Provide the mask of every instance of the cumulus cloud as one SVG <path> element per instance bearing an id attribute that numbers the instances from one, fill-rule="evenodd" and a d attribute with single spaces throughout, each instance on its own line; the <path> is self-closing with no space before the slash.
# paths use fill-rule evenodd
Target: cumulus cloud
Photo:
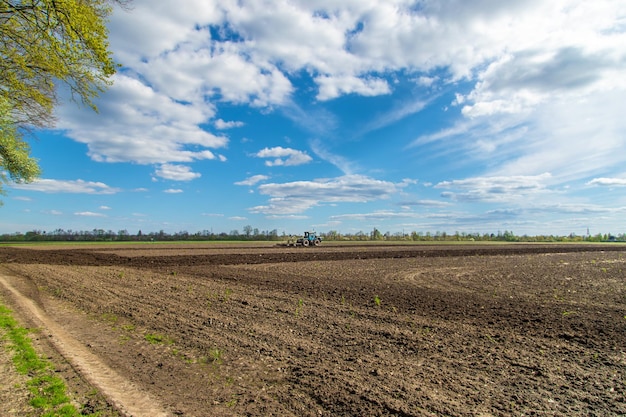
<path id="1" fill-rule="evenodd" d="M 179 194 L 185 192 L 181 189 L 167 189 L 162 192 L 169 194 Z"/>
<path id="2" fill-rule="evenodd" d="M 152 163 L 189 162 L 200 159 L 223 159 L 212 150 L 226 146 L 228 138 L 211 134 L 201 127 L 215 116 L 216 110 L 223 102 L 271 108 L 290 104 L 296 75 L 302 71 L 309 74 L 317 89 L 317 100 L 329 100 L 348 94 L 369 96 L 393 93 L 393 73 L 406 72 L 423 88 L 454 83 L 462 79 L 476 83 L 470 92 L 459 94 L 457 102 L 467 118 L 533 111 L 537 105 L 551 102 L 554 95 L 567 95 L 569 100 L 584 94 L 626 88 L 626 52 L 615 45 L 624 45 L 623 12 L 615 1 L 523 2 L 501 2 L 490 0 L 461 4 L 453 0 L 418 2 L 411 0 L 315 2 L 223 2 L 207 4 L 194 0 L 184 10 L 173 0 L 135 1 L 132 12 L 117 11 L 111 19 L 111 45 L 125 68 L 100 102 L 101 116 L 72 116 L 75 110 L 63 110 L 60 127 L 67 130 L 70 137 L 88 145 L 91 157 L 98 161 Z M 216 120 L 212 124 L 220 130 L 241 126 L 241 122 Z"/>
<path id="3" fill-rule="evenodd" d="M 99 114 L 87 112 L 76 112 L 74 108 L 64 106 L 59 109 L 59 127 L 65 130 L 67 136 L 88 146 L 88 154 L 94 160 L 100 162 L 132 162 L 144 164 L 175 162 L 187 162 L 216 159 L 216 155 L 210 150 L 225 147 L 229 141 L 226 137 L 213 135 L 199 126 L 214 114 L 212 105 L 202 102 L 192 104 L 180 102 L 159 92 L 137 80 L 123 74 L 115 76 L 114 84 L 103 99 L 98 101 Z"/>
<path id="4" fill-rule="evenodd" d="M 225 121 L 221 119 L 217 119 L 214 123 L 216 128 L 220 130 L 231 129 L 231 128 L 240 127 L 244 125 L 244 123 L 240 121 Z"/>
<path id="5" fill-rule="evenodd" d="M 229 140 L 224 131 L 244 125 L 228 109 L 250 107 L 265 114 L 281 107 L 282 115 L 326 138 L 341 121 L 327 110 L 340 97 L 391 95 L 409 87 L 418 91 L 388 100 L 393 103 L 370 122 L 351 130 L 363 134 L 392 125 L 433 105 L 439 97 L 451 97 L 448 126 L 436 132 L 417 132 L 408 149 L 419 154 L 422 146 L 483 170 L 476 178 L 438 182 L 443 196 L 454 201 L 508 201 L 548 192 L 548 183 L 594 178 L 587 185 L 622 186 L 622 181 L 611 170 L 626 163 L 626 118 L 622 117 L 626 93 L 625 11 L 620 1 L 602 0 L 591 2 L 582 0 L 505 2 L 496 0 L 463 1 L 364 0 L 222 1 L 189 0 L 183 7 L 173 0 L 134 0 L 132 12 L 116 12 L 111 21 L 111 43 L 117 59 L 124 64 L 111 89 L 98 100 L 99 116 L 64 105 L 59 110 L 59 127 L 69 137 L 87 146 L 90 158 L 100 162 L 128 162 L 157 165 L 156 176 L 184 182 L 200 176 L 185 165 L 199 161 L 225 161 Z M 330 141 L 310 140 L 313 154 L 343 171 L 344 178 L 259 185 L 259 192 L 270 197 L 269 204 L 252 209 L 262 213 L 299 213 L 314 205 L 346 201 L 372 201 L 377 198 L 363 190 L 376 189 L 376 180 L 351 174 L 364 170 L 331 147 Z M 270 166 L 294 166 L 312 162 L 307 153 L 292 148 L 266 147 L 254 155 Z M 112 193 L 119 191 L 100 183 L 38 183 L 27 186 L 66 192 Z M 253 186 L 269 179 L 254 176 L 235 184 Z M 322 109 L 312 118 L 308 107 Z M 399 184 L 382 182 L 397 191 Z M 302 95 L 312 101 L 301 106 Z"/>
<path id="6" fill-rule="evenodd" d="M 166 179 L 178 181 L 190 181 L 197 178 L 201 177 L 201 174 L 193 172 L 190 167 L 184 165 L 164 164 L 157 168 L 155 174 L 159 177 Z"/>
<path id="7" fill-rule="evenodd" d="M 38 179 L 31 183 L 13 184 L 12 187 L 18 189 L 48 193 L 64 193 L 87 194 L 114 194 L 121 191 L 119 188 L 111 187 L 104 183 L 100 182 L 85 181 L 80 179 L 75 180 Z"/>
<path id="8" fill-rule="evenodd" d="M 315 80 L 319 86 L 319 92 L 317 96 L 318 100 L 328 100 L 336 98 L 343 95 L 353 93 L 364 96 L 373 96 L 389 94 L 391 90 L 386 80 L 371 77 L 365 78 L 361 78 L 354 76 L 336 75 L 338 76 L 323 76 L 319 77 Z"/>
<path id="9" fill-rule="evenodd" d="M 270 159 L 265 162 L 265 166 L 292 166 L 305 164 L 311 162 L 312 158 L 307 154 L 305 152 L 289 148 L 285 148 L 278 146 L 279 147 L 265 148 L 255 154 L 256 157 Z"/>

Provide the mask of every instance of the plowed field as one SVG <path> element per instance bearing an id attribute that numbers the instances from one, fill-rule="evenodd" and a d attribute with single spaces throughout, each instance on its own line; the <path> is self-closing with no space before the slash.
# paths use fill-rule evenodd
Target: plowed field
<path id="1" fill-rule="evenodd" d="M 320 248 L 293 248 L 199 245 L 84 246 L 0 248 L 0 272 L 23 294 L 36 302 L 45 313 L 111 368 L 155 398 L 169 415 L 207 416 L 626 416 L 626 245 L 378 246 L 333 246 L 326 243 Z"/>

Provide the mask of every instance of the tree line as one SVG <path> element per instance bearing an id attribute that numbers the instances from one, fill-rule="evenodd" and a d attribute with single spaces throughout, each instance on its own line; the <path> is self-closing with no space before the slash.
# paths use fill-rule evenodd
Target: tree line
<path id="1" fill-rule="evenodd" d="M 156 242 L 179 241 L 272 241 L 280 242 L 286 240 L 291 236 L 276 229 L 270 230 L 261 230 L 248 225 L 241 230 L 233 230 L 228 233 L 215 233 L 211 230 L 203 230 L 194 232 L 182 231 L 171 233 L 163 231 L 145 233 L 139 230 L 134 234 L 125 229 L 116 231 L 103 229 L 81 230 L 77 231 L 71 230 L 57 229 L 50 231 L 34 230 L 23 233 L 0 234 L 0 242 L 14 243 L 25 242 Z M 464 241 L 469 242 L 575 242 L 626 242 L 626 233 L 617 234 L 605 233 L 579 235 L 572 233 L 568 235 L 517 235 L 511 231 L 499 231 L 495 233 L 437 232 L 428 232 L 415 231 L 409 232 L 383 233 L 375 227 L 371 232 L 342 233 L 335 230 L 319 233 L 323 240 L 330 241 L 359 241 L 456 242 Z"/>

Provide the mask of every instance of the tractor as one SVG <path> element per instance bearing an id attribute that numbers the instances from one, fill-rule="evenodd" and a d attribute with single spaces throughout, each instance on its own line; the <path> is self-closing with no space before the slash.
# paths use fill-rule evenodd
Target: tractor
<path id="1" fill-rule="evenodd" d="M 306 247 L 313 246 L 318 246 L 321 244 L 322 238 L 319 236 L 314 232 L 304 232 L 304 233 L 303 237 L 300 237 L 295 241 L 294 246 L 302 246 Z"/>

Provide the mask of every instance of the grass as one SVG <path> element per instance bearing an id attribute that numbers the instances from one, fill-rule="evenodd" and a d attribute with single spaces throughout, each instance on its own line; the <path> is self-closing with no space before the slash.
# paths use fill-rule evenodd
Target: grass
<path id="1" fill-rule="evenodd" d="M 77 417 L 81 415 L 70 401 L 64 381 L 55 375 L 52 365 L 36 353 L 28 336 L 29 330 L 19 326 L 11 314 L 10 310 L 0 303 L 0 326 L 6 333 L 5 337 L 10 343 L 10 348 L 13 352 L 13 361 L 17 371 L 21 374 L 31 376 L 26 384 L 30 394 L 30 404 L 35 408 L 40 410 L 40 415 L 46 417 L 58 416 L 63 417 Z"/>
<path id="2" fill-rule="evenodd" d="M 223 352 L 219 349 L 215 347 L 215 348 L 210 349 L 209 354 L 210 357 L 213 363 L 220 364 L 221 364 L 222 360 Z"/>
<path id="3" fill-rule="evenodd" d="M 173 340 L 167 336 L 157 333 L 147 333 L 144 337 L 145 340 L 152 344 L 168 344 L 168 345 L 173 343 Z"/>

